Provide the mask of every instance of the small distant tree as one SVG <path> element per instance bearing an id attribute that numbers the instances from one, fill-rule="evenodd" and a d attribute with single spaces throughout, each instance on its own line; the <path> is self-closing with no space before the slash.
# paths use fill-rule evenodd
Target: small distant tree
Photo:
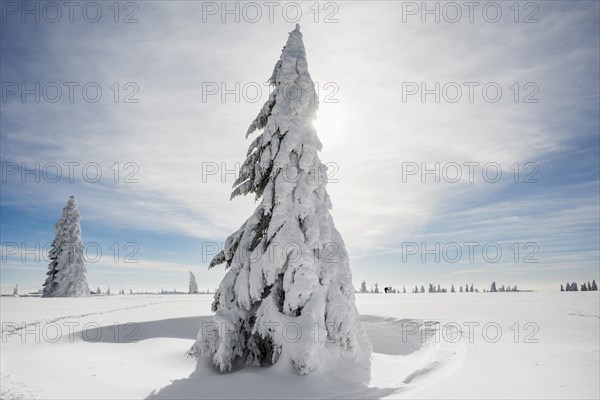
<path id="1" fill-rule="evenodd" d="M 467 292 L 469 292 L 469 287 L 467 283 L 465 286 L 465 292 L 469 293 Z"/>
<path id="2" fill-rule="evenodd" d="M 598 288 L 595 280 L 593 280 L 591 286 L 591 290 L 594 291 L 598 291 Z"/>
<path id="3" fill-rule="evenodd" d="M 375 282 L 374 289 L 374 293 L 380 293 L 378 288 L 378 284 L 376 283 Z"/>
<path id="4" fill-rule="evenodd" d="M 20 285 L 16 284 L 13 288 L 13 296 L 17 297 L 19 296 L 18 293 L 18 286 Z"/>
<path id="5" fill-rule="evenodd" d="M 100 287 L 97 287 L 96 292 L 97 295 L 100 295 L 101 294 L 101 290 Z"/>
<path id="6" fill-rule="evenodd" d="M 109 286 L 106 292 L 107 295 L 111 295 L 110 287 Z"/>
<path id="7" fill-rule="evenodd" d="M 370 293 L 374 293 L 374 288 L 372 283 Z"/>
<path id="8" fill-rule="evenodd" d="M 425 289 L 423 285 L 422 284 L 420 292 L 423 293 L 425 293 Z"/>
<path id="9" fill-rule="evenodd" d="M 471 284 L 470 288 L 470 292 L 474 292 L 473 284 Z"/>
<path id="10" fill-rule="evenodd" d="M 463 293 L 463 288 L 464 287 L 460 286 L 460 291 L 459 289 L 460 293 Z"/>
<path id="11" fill-rule="evenodd" d="M 442 291 L 439 283 L 437 286 L 437 293 L 441 293 Z"/>
<path id="12" fill-rule="evenodd" d="M 591 284 L 588 280 L 587 285 L 587 290 L 590 291 L 592 290 L 591 285 Z"/>
<path id="13" fill-rule="evenodd" d="M 198 294 L 198 286 L 196 282 L 194 274 L 193 275 L 192 271 L 189 271 L 189 294 Z"/>
<path id="14" fill-rule="evenodd" d="M 587 288 L 586 283 L 582 283 L 581 286 L 581 291 L 587 291 Z"/>
<path id="15" fill-rule="evenodd" d="M 403 292 L 405 295 L 406 291 L 405 286 L 403 284 Z"/>
<path id="16" fill-rule="evenodd" d="M 129 291 L 129 292 L 130 295 L 134 294 L 131 288 Z"/>
<path id="17" fill-rule="evenodd" d="M 563 286 L 561 283 L 560 290 L 561 292 L 565 291 Z"/>
<path id="18" fill-rule="evenodd" d="M 366 281 L 363 280 L 361 284 L 360 291 L 360 293 L 367 293 Z"/>
<path id="19" fill-rule="evenodd" d="M 419 291 L 418 286 L 416 285 L 413 291 L 413 293 L 418 293 Z"/>
<path id="20" fill-rule="evenodd" d="M 496 284 L 494 281 L 491 286 L 490 292 L 497 292 Z"/>
<path id="21" fill-rule="evenodd" d="M 456 292 L 453 283 L 451 286 L 451 290 L 450 291 L 451 293 L 455 293 Z"/>
<path id="22" fill-rule="evenodd" d="M 574 291 L 578 291 L 578 287 L 576 283 L 577 282 L 573 282 L 571 285 L 571 290 Z"/>

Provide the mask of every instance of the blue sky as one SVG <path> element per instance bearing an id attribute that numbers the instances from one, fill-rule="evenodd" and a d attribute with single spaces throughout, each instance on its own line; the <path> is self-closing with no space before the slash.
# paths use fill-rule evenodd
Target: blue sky
<path id="1" fill-rule="evenodd" d="M 57 23 L 47 22 L 55 16 L 40 2 L 40 22 L 28 14 L 22 23 L 20 2 L 16 10 L 3 8 L 0 39 L 2 94 L 0 117 L 2 176 L 0 223 L 2 245 L 1 282 L 4 293 L 18 282 L 23 290 L 37 290 L 43 282 L 47 261 L 32 256 L 37 242 L 41 248 L 52 240 L 53 225 L 70 195 L 76 195 L 82 217 L 83 240 L 91 251 L 87 267 L 90 286 L 143 290 L 186 289 L 188 269 L 194 271 L 201 289 L 215 288 L 223 275 L 222 267 L 208 271 L 207 243 L 220 243 L 249 216 L 254 206 L 252 198 L 228 200 L 234 175 L 220 173 L 235 170 L 247 150 L 246 130 L 269 94 L 264 85 L 295 22 L 302 26 L 311 74 L 319 89 L 321 104 L 317 125 L 324 147 L 320 160 L 331 165 L 337 181 L 329 184 L 334 219 L 350 252 L 354 281 L 407 287 L 435 282 L 443 285 L 473 283 L 482 290 L 494 281 L 527 289 L 550 290 L 567 281 L 599 280 L 599 139 L 600 11 L 598 1 L 541 1 L 515 15 L 510 2 L 499 2 L 503 17 L 493 24 L 476 8 L 473 23 L 465 16 L 455 23 L 408 14 L 405 2 L 319 2 L 319 16 L 304 3 L 300 20 L 279 11 L 291 3 L 281 2 L 269 22 L 267 8 L 254 24 L 254 14 L 242 14 L 238 23 L 232 15 L 220 16 L 221 2 L 153 2 L 122 2 L 117 23 L 111 3 L 96 3 L 103 11 L 99 22 L 87 22 L 78 8 L 69 23 L 66 8 Z M 454 183 L 428 175 L 402 176 L 403 167 L 460 165 L 463 179 Z M 407 85 L 434 87 L 458 82 L 464 96 L 456 102 L 447 101 L 453 92 L 435 102 L 434 96 L 406 96 Z M 464 254 L 455 262 L 447 262 L 453 253 L 422 259 L 423 246 L 432 249 L 477 242 L 473 261 Z M 33 88 L 36 82 L 48 90 L 37 104 L 32 95 L 11 94 L 12 83 Z M 240 100 L 233 94 L 202 97 L 208 84 L 233 89 L 238 81 Z M 485 164 L 500 166 L 503 175 L 497 183 L 488 182 L 480 175 Z M 502 88 L 502 97 L 494 103 L 485 100 L 480 88 L 491 83 Z M 496 263 L 482 257 L 482 247 L 499 244 L 503 255 Z M 36 168 L 45 169 L 38 182 L 12 167 Z M 81 89 L 89 84 L 88 100 L 99 86 L 103 93 L 97 102 L 87 101 Z M 259 101 L 250 90 L 244 98 L 241 88 L 263 87 Z M 471 183 L 466 177 L 468 162 L 478 163 Z M 471 103 L 464 82 L 478 83 Z M 72 103 L 68 98 L 68 82 L 76 83 Z M 55 86 L 63 88 L 62 96 L 52 103 Z M 61 179 L 53 179 L 56 163 L 62 167 Z M 417 254 L 403 254 L 413 243 L 418 246 Z M 73 165 L 74 180 L 69 182 L 67 165 Z M 513 246 L 516 241 L 521 249 L 515 263 Z M 522 22 L 528 14 L 539 20 L 535 23 Z M 514 180 L 514 163 L 519 163 L 519 178 Z M 137 23 L 122 22 L 131 12 Z M 208 4 L 217 6 L 217 14 L 208 13 Z M 529 172 L 537 182 L 522 182 Z M 91 183 L 98 169 L 103 177 Z M 537 262 L 522 262 L 527 254 Z M 139 262 L 124 263 L 125 255 Z M 95 260 L 98 247 L 104 257 Z M 538 102 L 525 103 L 526 95 Z"/>

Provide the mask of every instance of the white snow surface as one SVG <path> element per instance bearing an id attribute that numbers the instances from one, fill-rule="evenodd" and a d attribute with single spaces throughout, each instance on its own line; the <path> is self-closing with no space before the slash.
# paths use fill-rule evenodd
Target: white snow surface
<path id="1" fill-rule="evenodd" d="M 598 292 L 549 293 L 356 294 L 356 303 L 361 315 L 360 320 L 374 347 L 369 365 L 356 365 L 340 359 L 336 368 L 302 377 L 289 363 L 278 363 L 271 367 L 247 367 L 225 374 L 218 373 L 208 359 L 198 364 L 185 356 L 203 323 L 211 321 L 212 295 L 127 295 L 72 298 L 1 297 L 0 304 L 2 328 L 1 359 L 1 399 L 9 399 L 210 398 L 599 398 L 599 299 Z M 456 340 L 456 327 L 462 328 L 462 335 Z M 498 326 L 502 331 L 501 337 L 495 338 Z M 468 324 L 475 326 L 470 334 Z"/>

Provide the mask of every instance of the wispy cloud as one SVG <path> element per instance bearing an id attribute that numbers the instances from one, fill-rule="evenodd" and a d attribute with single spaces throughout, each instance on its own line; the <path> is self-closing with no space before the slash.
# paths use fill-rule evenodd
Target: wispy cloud
<path id="1" fill-rule="evenodd" d="M 586 161 L 590 149 L 598 148 L 598 62 L 597 3 L 542 2 L 539 24 L 515 24 L 508 18 L 495 25 L 479 19 L 473 23 L 421 23 L 417 18 L 401 23 L 402 5 L 391 2 L 340 2 L 339 24 L 302 22 L 312 77 L 320 84 L 322 101 L 328 93 L 322 85 L 332 81 L 339 90 L 334 97 L 338 102 L 321 104 L 319 134 L 325 146 L 320 159 L 333 165 L 337 182 L 328 186 L 334 204 L 333 215 L 353 258 L 363 260 L 354 275 L 368 276 L 363 263 L 387 253 L 387 264 L 395 262 L 399 243 L 410 240 L 533 240 L 550 244 L 549 256 L 580 251 L 598 236 L 598 158 Z M 99 82 L 106 96 L 96 105 L 84 101 L 35 104 L 16 102 L 2 103 L 2 160 L 16 163 L 94 162 L 102 166 L 103 178 L 99 183 L 85 182 L 79 169 L 74 183 L 22 183 L 12 180 L 3 186 L 2 205 L 16 211 L 38 206 L 54 212 L 70 194 L 76 194 L 87 220 L 105 228 L 106 236 L 113 229 L 131 229 L 181 234 L 209 240 L 222 240 L 249 215 L 255 204 L 250 197 L 228 202 L 233 175 L 221 176 L 242 161 L 246 150 L 244 132 L 263 102 L 236 101 L 230 95 L 223 104 L 218 95 L 202 102 L 202 83 L 211 82 L 229 85 L 266 81 L 291 25 L 280 18 L 274 23 L 222 23 L 216 18 L 200 24 L 201 2 L 149 2 L 140 4 L 139 24 L 45 24 L 19 26 L 3 23 L 3 54 L 13 38 L 19 55 L 2 61 L 3 81 Z M 420 174 L 403 181 L 402 171 L 407 162 L 423 165 L 473 162 L 498 164 L 506 178 L 496 184 L 486 183 L 479 174 L 474 183 L 421 182 Z M 403 83 L 427 84 L 458 82 L 468 96 L 464 82 L 478 82 L 474 102 L 420 101 L 418 94 L 403 102 Z M 538 164 L 541 182 L 528 188 L 511 182 L 514 162 Z M 110 85 L 134 82 L 139 88 L 138 103 L 113 103 Z M 503 89 L 502 99 L 495 104 L 482 99 L 481 87 L 492 81 Z M 596 176 L 564 175 L 570 167 L 556 168 L 556 160 L 594 171 Z M 123 183 L 125 162 L 137 165 L 136 183 Z M 528 81 L 536 84 L 538 103 L 523 103 Z M 115 184 L 110 167 L 119 162 L 120 180 Z M 209 164 L 218 166 L 217 174 L 202 177 Z M 166 265 L 147 263 L 158 271 Z M 176 270 L 188 268 L 183 264 L 168 267 Z"/>

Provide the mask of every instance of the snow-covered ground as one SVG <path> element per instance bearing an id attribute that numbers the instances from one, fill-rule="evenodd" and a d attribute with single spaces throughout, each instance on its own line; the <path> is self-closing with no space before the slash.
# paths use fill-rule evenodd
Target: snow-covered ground
<path id="1" fill-rule="evenodd" d="M 130 295 L 83 298 L 1 298 L 2 341 L 1 346 L 1 399 L 28 398 L 258 398 L 420 398 L 599 398 L 599 332 L 599 292 L 558 292 L 552 293 L 359 294 L 356 299 L 362 322 L 374 346 L 371 365 L 358 366 L 343 362 L 331 370 L 301 377 L 285 362 L 269 368 L 246 368 L 227 374 L 218 374 L 206 361 L 192 374 L 196 363 L 185 356 L 203 322 L 210 322 L 212 295 Z"/>

